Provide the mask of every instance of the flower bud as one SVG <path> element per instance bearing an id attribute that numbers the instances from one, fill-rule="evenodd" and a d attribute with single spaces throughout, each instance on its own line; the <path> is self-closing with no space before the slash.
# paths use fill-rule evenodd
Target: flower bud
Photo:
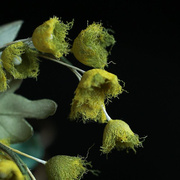
<path id="1" fill-rule="evenodd" d="M 102 27 L 102 24 L 100 23 L 94 23 L 90 25 L 86 28 L 87 29 L 81 31 L 80 33 L 76 38 L 73 43 L 72 50 L 71 50 L 76 58 L 77 60 L 86 65 L 89 66 L 96 68 L 104 68 L 104 66 L 107 66 L 107 58 L 110 52 L 109 52 L 105 49 L 109 46 L 111 46 L 111 47 L 115 44 L 115 40 L 112 34 L 111 36 L 106 29 Z"/>
<path id="2" fill-rule="evenodd" d="M 33 33 L 32 38 L 33 43 L 37 50 L 38 50 L 45 53 L 49 53 L 53 54 L 56 58 L 59 58 L 65 54 L 65 55 L 68 54 L 69 50 L 69 44 L 66 40 L 66 36 L 68 35 L 68 30 L 70 30 L 71 29 L 73 25 L 73 21 L 69 23 L 65 24 L 56 17 L 53 17 L 48 20 L 41 25 L 37 27 Z"/>
<path id="3" fill-rule="evenodd" d="M 29 48 L 27 45 L 20 41 L 20 42 L 15 43 L 8 46 L 3 52 L 1 58 L 2 58 L 3 66 L 6 70 L 8 72 L 16 79 L 24 79 L 28 77 L 31 77 L 36 78 L 38 75 L 39 69 L 39 65 L 37 56 L 37 52 Z"/>
<path id="4" fill-rule="evenodd" d="M 129 149 L 133 149 L 135 153 L 136 152 L 135 147 L 137 147 L 142 146 L 142 142 L 139 141 L 139 137 L 138 135 L 133 133 L 128 124 L 121 120 L 109 120 L 104 130 L 103 137 L 103 144 L 101 148 L 101 151 L 106 154 L 108 154 L 111 150 L 115 148 L 118 150 Z"/>
<path id="5" fill-rule="evenodd" d="M 46 170 L 48 177 L 49 180 L 74 180 L 81 179 L 84 174 L 88 172 L 87 165 L 92 165 L 79 157 L 74 157 L 63 155 L 59 155 L 50 159 L 46 164 Z"/>
<path id="6" fill-rule="evenodd" d="M 106 122 L 106 117 L 102 109 L 103 105 L 105 108 L 104 101 L 106 98 L 109 99 L 113 97 L 115 97 L 123 92 L 123 90 L 116 75 L 113 74 L 106 71 L 102 69 L 93 69 L 84 73 L 81 79 L 75 92 L 75 96 L 72 102 L 70 117 L 70 119 L 77 119 L 80 117 L 82 117 L 83 122 L 87 122 L 90 119 L 96 122 L 102 123 Z"/>

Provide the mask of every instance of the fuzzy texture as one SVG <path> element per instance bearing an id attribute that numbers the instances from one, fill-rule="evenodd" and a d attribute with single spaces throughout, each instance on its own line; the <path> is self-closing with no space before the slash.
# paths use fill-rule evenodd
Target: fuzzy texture
<path id="1" fill-rule="evenodd" d="M 0 158 L 0 179 L 3 180 L 3 179 L 6 180 L 24 180 L 26 179 L 22 174 L 17 165 L 12 160 L 2 159 L 2 155 Z"/>
<path id="2" fill-rule="evenodd" d="M 135 153 L 136 152 L 135 147 L 142 146 L 142 144 L 139 140 L 139 136 L 138 135 L 133 133 L 128 124 L 121 120 L 109 120 L 104 130 L 103 139 L 103 144 L 101 148 L 101 150 L 104 154 L 108 154 L 112 149 L 116 148 L 117 150 L 121 150 L 126 149 L 128 152 L 128 149 L 133 149 Z"/>
<path id="3" fill-rule="evenodd" d="M 81 179 L 84 174 L 88 172 L 88 168 L 87 170 L 86 166 L 89 165 L 91 166 L 91 164 L 79 157 L 74 157 L 63 155 L 59 155 L 50 159 L 45 166 L 46 166 L 46 170 L 48 177 L 49 180 L 76 180 Z"/>
<path id="4" fill-rule="evenodd" d="M 37 78 L 39 70 L 39 64 L 37 56 L 37 52 L 29 48 L 27 45 L 20 41 L 21 42 L 18 42 L 8 46 L 3 52 L 1 58 L 2 58 L 3 66 L 6 70 L 8 72 L 16 79 L 24 79 L 28 77 L 30 77 Z M 22 60 L 22 61 L 19 65 L 15 65 L 14 60 L 21 58 Z"/>
<path id="5" fill-rule="evenodd" d="M 82 117 L 83 123 L 88 122 L 89 119 L 95 121 L 95 122 L 104 123 L 106 122 L 106 117 L 102 109 L 102 105 L 103 106 L 105 107 L 104 102 L 106 98 L 109 99 L 113 97 L 116 97 L 123 92 L 123 90 L 116 75 L 113 74 L 101 69 L 93 69 L 84 73 L 81 80 L 78 85 L 77 89 L 75 91 L 75 95 L 73 100 L 72 101 L 71 111 L 70 115 L 70 119 L 77 119 L 81 117 Z"/>
<path id="6" fill-rule="evenodd" d="M 3 92 L 7 90 L 7 82 L 6 75 L 3 69 L 2 61 L 0 58 L 0 92 Z"/>
<path id="7" fill-rule="evenodd" d="M 115 44 L 115 40 L 112 34 L 111 36 L 106 29 L 102 27 L 102 24 L 100 23 L 94 23 L 90 25 L 86 28 L 87 29 L 81 31 L 74 41 L 73 44 L 71 51 L 72 51 L 77 60 L 86 65 L 89 66 L 96 68 L 104 68 L 104 66 L 107 66 L 107 58 L 110 52 L 109 50 L 109 52 L 105 49 L 109 46 L 111 46 L 111 47 Z"/>
<path id="8" fill-rule="evenodd" d="M 41 25 L 37 27 L 33 33 L 32 38 L 33 43 L 36 48 L 41 52 L 53 54 L 56 58 L 60 58 L 60 57 L 69 53 L 69 44 L 66 39 L 68 39 L 66 37 L 68 34 L 68 30 L 70 30 L 71 29 L 73 25 L 73 21 L 69 23 L 65 24 L 56 17 L 53 17 L 48 20 Z"/>

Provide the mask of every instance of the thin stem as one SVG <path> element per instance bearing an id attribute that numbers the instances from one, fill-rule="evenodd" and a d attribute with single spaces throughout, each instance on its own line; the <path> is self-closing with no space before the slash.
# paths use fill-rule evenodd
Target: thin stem
<path id="1" fill-rule="evenodd" d="M 28 167 L 26 167 L 27 170 L 32 180 L 36 180 L 36 179 Z"/>
<path id="2" fill-rule="evenodd" d="M 35 157 L 22 152 L 13 148 L 9 147 L 11 150 L 17 153 L 26 157 L 34 160 L 44 165 L 48 162 Z"/>
<path id="3" fill-rule="evenodd" d="M 2 145 L 14 152 L 29 158 L 34 160 L 44 165 L 48 162 L 45 161 L 40 159 L 27 154 L 20 151 L 11 147 L 7 146 L 3 144 Z"/>
<path id="4" fill-rule="evenodd" d="M 70 69 L 76 76 L 80 82 L 80 79 L 81 81 L 82 76 L 78 71 L 74 69 Z"/>
<path id="5" fill-rule="evenodd" d="M 77 67 L 66 63 L 56 59 L 43 55 L 40 54 L 39 56 L 44 58 L 47 59 L 48 59 L 55 62 L 65 66 L 76 70 L 82 73 L 86 72 L 85 71 Z"/>
<path id="6" fill-rule="evenodd" d="M 101 108 L 102 106 L 102 109 L 104 112 L 106 116 L 107 121 L 110 121 L 111 119 L 111 118 L 108 114 L 106 110 L 102 104 Z"/>

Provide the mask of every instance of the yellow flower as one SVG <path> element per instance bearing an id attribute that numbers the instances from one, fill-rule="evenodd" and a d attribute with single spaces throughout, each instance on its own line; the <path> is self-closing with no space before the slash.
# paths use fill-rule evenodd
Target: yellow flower
<path id="1" fill-rule="evenodd" d="M 37 52 L 31 49 L 25 44 L 22 42 L 18 42 L 8 46 L 3 52 L 1 58 L 2 58 L 3 66 L 6 70 L 8 72 L 16 79 L 24 79 L 28 77 L 32 77 L 35 78 L 38 76 L 39 66 L 37 55 Z"/>
<path id="2" fill-rule="evenodd" d="M 138 135 L 133 133 L 128 124 L 121 120 L 109 120 L 104 130 L 103 139 L 103 144 L 101 148 L 101 151 L 106 154 L 108 154 L 111 150 L 115 148 L 118 150 L 129 149 L 133 149 L 135 153 L 136 152 L 135 147 L 142 146 L 142 142 L 139 141 L 139 137 Z"/>
<path id="3" fill-rule="evenodd" d="M 7 87 L 7 82 L 5 73 L 3 69 L 2 61 L 0 58 L 0 92 L 6 91 Z"/>
<path id="4" fill-rule="evenodd" d="M 0 179 L 9 180 L 24 180 L 25 178 L 22 174 L 18 167 L 15 163 L 14 161 L 5 159 L 0 159 Z"/>
<path id="5" fill-rule="evenodd" d="M 40 51 L 45 53 L 49 53 L 53 54 L 56 58 L 60 58 L 64 54 L 68 54 L 69 50 L 69 44 L 70 43 L 66 42 L 66 37 L 68 34 L 68 30 L 70 30 L 71 29 L 73 25 L 73 21 L 69 23 L 65 24 L 56 17 L 52 18 L 49 19 L 49 20 L 45 22 L 41 25 L 37 27 L 33 33 L 32 38 L 33 43 L 36 48 Z"/>
<path id="6" fill-rule="evenodd" d="M 46 170 L 48 177 L 49 180 L 74 180 L 81 179 L 83 175 L 89 171 L 86 166 L 88 165 L 91 166 L 91 164 L 87 162 L 83 159 L 79 157 L 74 157 L 63 155 L 59 155 L 50 159 L 46 164 Z M 91 169 L 90 171 L 92 171 Z"/>
<path id="7" fill-rule="evenodd" d="M 111 47 L 115 44 L 115 40 L 113 36 L 114 35 L 110 35 L 105 28 L 103 28 L 101 23 L 94 23 L 90 25 L 86 28 L 87 29 L 81 31 L 80 33 L 76 38 L 73 43 L 72 51 L 77 60 L 86 65 L 89 66 L 96 68 L 104 68 L 104 66 L 107 66 L 107 59 L 109 52 L 105 49 L 109 46 L 111 46 Z"/>
<path id="8" fill-rule="evenodd" d="M 102 109 L 103 105 L 105 108 L 104 101 L 107 98 L 115 97 L 119 94 L 121 94 L 123 90 L 116 75 L 113 74 L 101 69 L 93 69 L 84 73 L 81 80 L 78 85 L 77 89 L 75 91 L 75 96 L 72 102 L 70 117 L 70 119 L 76 119 L 80 117 L 82 117 L 83 122 L 85 122 L 89 119 L 90 119 L 97 122 L 103 123 L 106 121 L 106 117 Z"/>

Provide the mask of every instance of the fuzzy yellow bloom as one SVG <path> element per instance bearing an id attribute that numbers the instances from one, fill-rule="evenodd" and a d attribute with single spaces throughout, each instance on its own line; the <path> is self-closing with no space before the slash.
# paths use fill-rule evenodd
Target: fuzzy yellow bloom
<path id="1" fill-rule="evenodd" d="M 80 117 L 82 117 L 83 122 L 87 122 L 90 119 L 94 121 L 102 123 L 106 122 L 106 117 L 102 109 L 103 105 L 105 108 L 104 101 L 107 97 L 107 99 L 118 96 L 119 93 L 120 95 L 123 91 L 122 87 L 119 83 L 117 76 L 102 69 L 93 69 L 84 73 L 81 80 L 78 85 L 77 89 L 75 91 L 75 96 L 72 102 L 70 117 L 70 119 L 77 119 Z"/>
<path id="2" fill-rule="evenodd" d="M 1 57 L 3 66 L 6 70 L 8 72 L 16 79 L 24 79 L 28 77 L 31 77 L 36 78 L 38 75 L 39 69 L 39 65 L 37 56 L 37 52 L 29 48 L 25 43 L 21 42 L 18 42 L 8 46 L 3 52 Z"/>
<path id="3" fill-rule="evenodd" d="M 7 87 L 7 82 L 5 73 L 3 69 L 2 61 L 0 58 L 0 92 L 6 91 Z"/>
<path id="4" fill-rule="evenodd" d="M 115 40 L 112 34 L 111 36 L 104 27 L 103 28 L 101 23 L 94 23 L 90 25 L 86 28 L 87 29 L 81 31 L 80 33 L 76 38 L 73 43 L 73 46 L 71 50 L 76 58 L 77 60 L 86 65 L 89 66 L 96 68 L 104 68 L 104 66 L 107 66 L 107 58 L 110 52 L 109 52 L 105 49 L 109 46 L 111 46 L 111 47 L 115 44 Z"/>
<path id="5" fill-rule="evenodd" d="M 48 177 L 49 180 L 77 180 L 81 179 L 83 175 L 89 171 L 86 166 L 90 165 L 91 167 L 91 164 L 79 157 L 75 157 L 63 155 L 59 155 L 50 159 L 45 166 L 46 166 L 46 170 Z"/>
<path id="6" fill-rule="evenodd" d="M 3 180 L 3 179 L 6 180 L 25 180 L 25 178 L 22 174 L 17 165 L 11 160 L 4 159 L 0 159 L 0 179 Z"/>
<path id="7" fill-rule="evenodd" d="M 53 54 L 56 58 L 59 58 L 65 54 L 65 55 L 68 54 L 69 50 L 69 44 L 66 40 L 66 36 L 68 35 L 68 30 L 70 30 L 71 29 L 73 25 L 73 21 L 69 23 L 65 24 L 56 17 L 53 17 L 48 20 L 41 25 L 37 27 L 33 33 L 32 38 L 33 43 L 36 48 L 41 52 Z"/>
<path id="8" fill-rule="evenodd" d="M 101 148 L 101 151 L 106 154 L 108 154 L 111 150 L 115 148 L 118 150 L 129 149 L 133 149 L 135 153 L 136 152 L 135 147 L 137 147 L 142 146 L 142 142 L 139 141 L 139 137 L 138 135 L 133 133 L 128 124 L 121 120 L 109 120 L 104 130 L 103 139 L 103 144 Z"/>

